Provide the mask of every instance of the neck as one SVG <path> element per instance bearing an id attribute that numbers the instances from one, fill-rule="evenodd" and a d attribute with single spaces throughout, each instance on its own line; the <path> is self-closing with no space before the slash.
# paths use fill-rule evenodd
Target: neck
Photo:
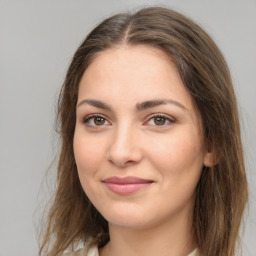
<path id="1" fill-rule="evenodd" d="M 186 256 L 196 248 L 196 243 L 192 235 L 191 220 L 188 216 L 184 216 L 180 215 L 168 222 L 152 227 L 136 229 L 137 228 L 129 228 L 117 226 L 109 224 L 110 237 L 110 241 L 100 252 L 100 256 L 133 256 L 137 255 L 144 256 L 163 255 Z"/>

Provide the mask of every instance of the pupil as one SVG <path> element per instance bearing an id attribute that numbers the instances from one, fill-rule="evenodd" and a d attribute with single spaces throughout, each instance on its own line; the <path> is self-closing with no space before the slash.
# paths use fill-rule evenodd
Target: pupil
<path id="1" fill-rule="evenodd" d="M 155 124 L 158 125 L 164 125 L 165 123 L 165 118 L 161 117 L 155 117 L 154 120 Z"/>
<path id="2" fill-rule="evenodd" d="M 104 118 L 100 117 L 96 117 L 94 120 L 94 123 L 97 125 L 103 125 L 104 123 Z"/>

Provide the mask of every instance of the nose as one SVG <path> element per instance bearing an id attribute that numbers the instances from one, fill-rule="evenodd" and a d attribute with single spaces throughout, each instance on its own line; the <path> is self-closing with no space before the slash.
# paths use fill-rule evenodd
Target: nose
<path id="1" fill-rule="evenodd" d="M 109 161 L 113 164 L 121 168 L 123 168 L 137 163 L 141 161 L 142 157 L 142 153 L 140 148 L 138 131 L 135 131 L 135 129 L 130 127 L 122 128 L 120 126 L 119 130 L 118 127 L 114 133 L 113 131 L 113 136 L 111 140 L 110 139 L 110 144 L 108 152 L 108 161 Z"/>

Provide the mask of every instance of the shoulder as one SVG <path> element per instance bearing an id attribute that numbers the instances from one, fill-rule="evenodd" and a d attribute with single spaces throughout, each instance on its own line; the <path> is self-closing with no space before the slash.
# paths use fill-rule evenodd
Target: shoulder
<path id="1" fill-rule="evenodd" d="M 72 252 L 67 252 L 61 255 L 64 256 L 99 256 L 98 249 L 96 246 L 86 247 L 88 246 L 84 247 L 76 251 Z"/>

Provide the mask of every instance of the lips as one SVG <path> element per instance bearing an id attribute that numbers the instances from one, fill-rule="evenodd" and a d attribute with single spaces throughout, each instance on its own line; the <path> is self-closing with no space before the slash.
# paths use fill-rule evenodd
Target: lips
<path id="1" fill-rule="evenodd" d="M 121 195 L 128 195 L 139 191 L 151 185 L 154 182 L 151 180 L 144 179 L 137 177 L 129 176 L 125 177 L 121 177 L 113 176 L 103 180 L 103 182 L 108 189 L 114 193 Z"/>

